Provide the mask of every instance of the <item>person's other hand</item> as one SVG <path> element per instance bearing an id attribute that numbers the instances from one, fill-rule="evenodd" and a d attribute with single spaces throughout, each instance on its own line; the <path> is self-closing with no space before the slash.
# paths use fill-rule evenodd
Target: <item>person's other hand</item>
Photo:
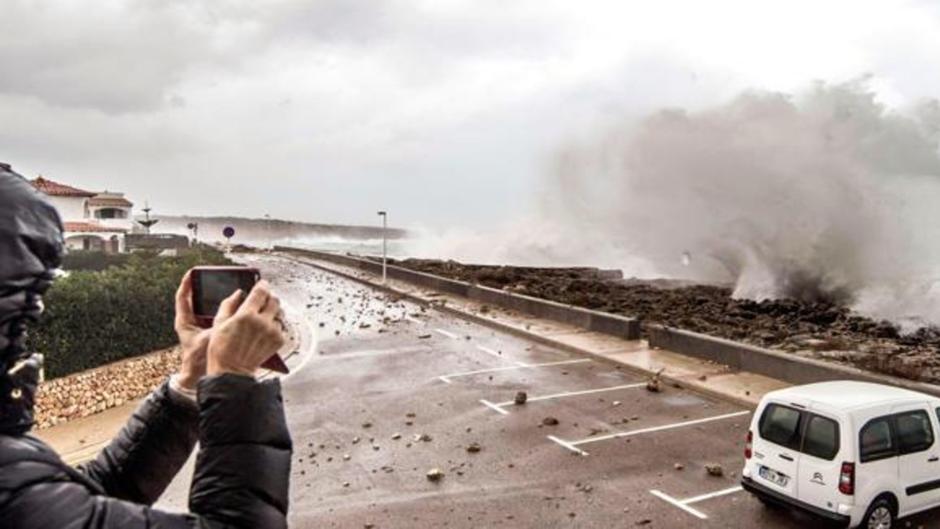
<path id="1" fill-rule="evenodd" d="M 192 291 L 191 272 L 187 272 L 182 279 L 176 294 L 176 312 L 174 328 L 179 338 L 181 349 L 181 357 L 180 375 L 177 381 L 181 387 L 191 390 L 195 390 L 199 379 L 205 375 L 207 362 L 206 358 L 210 335 L 210 330 L 201 328 L 197 323 L 192 304 Z"/>
<path id="2" fill-rule="evenodd" d="M 226 373 L 232 373 L 252 376 L 256 370 L 265 360 L 278 352 L 285 342 L 283 327 L 278 319 L 280 311 L 280 301 L 270 290 L 269 284 L 262 280 L 254 286 L 242 303 L 244 292 L 237 291 L 221 303 L 214 325 L 208 348 L 208 358 L 207 371 L 210 375 Z"/>

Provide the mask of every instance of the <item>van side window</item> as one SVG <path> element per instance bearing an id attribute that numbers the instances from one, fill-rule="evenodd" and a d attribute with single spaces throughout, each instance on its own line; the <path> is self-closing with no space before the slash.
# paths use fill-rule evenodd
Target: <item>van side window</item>
<path id="1" fill-rule="evenodd" d="M 778 445 L 795 450 L 800 450 L 800 423 L 802 415 L 799 410 L 772 403 L 767 406 L 761 417 L 759 424 L 759 431 L 761 438 Z"/>
<path id="2" fill-rule="evenodd" d="M 803 440 L 802 452 L 815 457 L 831 461 L 838 454 L 840 446 L 839 437 L 839 429 L 838 425 L 835 421 L 820 416 L 812 415 L 808 420 Z"/>
<path id="3" fill-rule="evenodd" d="M 916 410 L 907 412 L 896 414 L 896 424 L 900 454 L 908 454 L 926 450 L 932 446 L 934 442 L 934 437 L 929 416 L 924 410 Z"/>
<path id="4" fill-rule="evenodd" d="M 897 455 L 897 449 L 894 442 L 890 417 L 881 417 L 869 421 L 862 429 L 860 433 L 860 461 L 863 463 L 883 459 Z"/>

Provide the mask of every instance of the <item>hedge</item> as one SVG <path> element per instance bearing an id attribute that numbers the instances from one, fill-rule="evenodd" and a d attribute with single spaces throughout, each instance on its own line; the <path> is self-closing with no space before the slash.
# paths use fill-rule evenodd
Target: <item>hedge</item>
<path id="1" fill-rule="evenodd" d="M 174 295 L 181 278 L 188 269 L 198 264 L 230 264 L 229 260 L 219 251 L 203 248 L 175 257 L 131 254 L 124 265 L 110 267 L 101 271 L 73 270 L 64 277 L 57 279 L 44 298 L 46 311 L 41 322 L 30 330 L 30 349 L 46 354 L 46 375 L 55 378 L 174 345 L 178 341 L 173 329 L 174 311 Z"/>
<path id="2" fill-rule="evenodd" d="M 71 250 L 63 259 L 62 268 L 69 271 L 78 270 L 82 270 L 101 271 L 113 266 L 125 266 L 135 254 L 121 253 L 107 253 L 99 251 L 81 250 Z"/>

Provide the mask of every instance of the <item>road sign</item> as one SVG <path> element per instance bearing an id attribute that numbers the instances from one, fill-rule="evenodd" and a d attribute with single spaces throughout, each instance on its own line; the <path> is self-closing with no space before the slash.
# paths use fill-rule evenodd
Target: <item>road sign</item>
<path id="1" fill-rule="evenodd" d="M 230 240 L 235 234 L 235 230 L 234 228 L 230 226 L 226 226 L 223 230 L 223 236 L 227 238 L 226 239 Z"/>

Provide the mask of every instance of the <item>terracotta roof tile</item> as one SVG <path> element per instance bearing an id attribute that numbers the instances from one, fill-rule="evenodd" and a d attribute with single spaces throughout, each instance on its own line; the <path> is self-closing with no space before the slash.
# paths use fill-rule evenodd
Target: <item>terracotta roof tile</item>
<path id="1" fill-rule="evenodd" d="M 133 205 L 130 201 L 123 197 L 98 195 L 93 197 L 87 202 L 90 207 L 132 207 Z"/>
<path id="2" fill-rule="evenodd" d="M 40 176 L 30 182 L 36 189 L 48 195 L 53 196 L 94 197 L 97 193 L 87 191 L 63 184 L 49 180 Z"/>

